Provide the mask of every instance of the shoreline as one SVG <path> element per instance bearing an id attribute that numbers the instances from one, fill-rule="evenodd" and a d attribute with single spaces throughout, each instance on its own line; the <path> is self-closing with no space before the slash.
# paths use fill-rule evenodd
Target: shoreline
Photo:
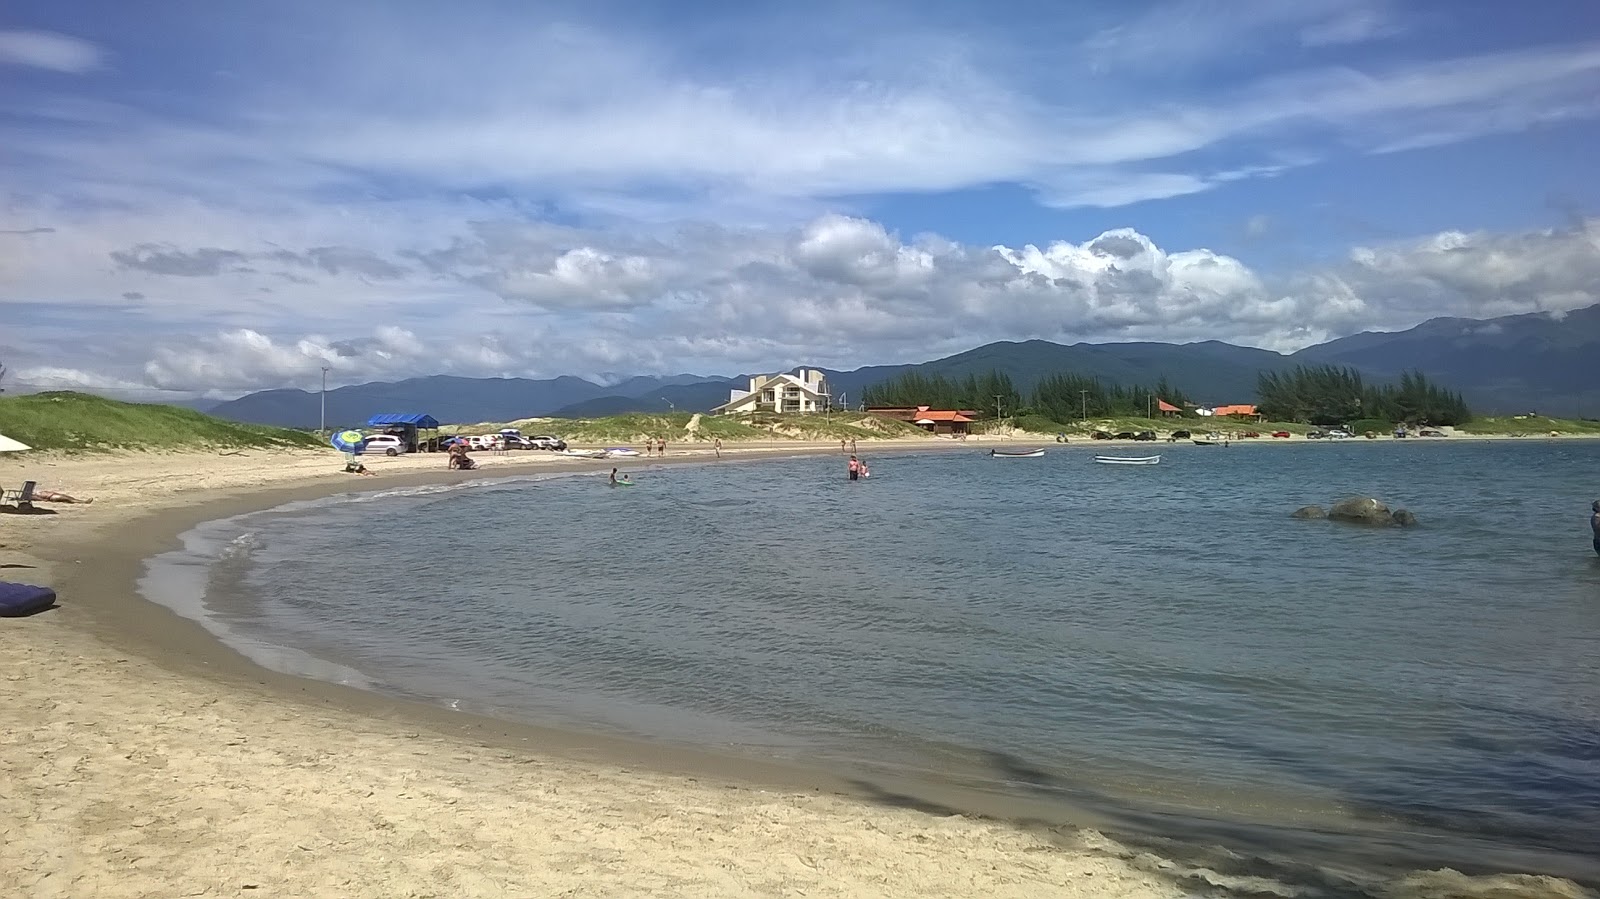
<path id="1" fill-rule="evenodd" d="M 9 683 L 30 680 L 29 667 L 69 664 L 91 689 L 139 693 L 145 683 L 164 682 L 179 696 L 158 718 L 187 715 L 185 698 L 204 708 L 228 707 L 225 724 L 241 731 L 240 742 L 192 747 L 196 766 L 242 745 L 292 744 L 295 757 L 324 757 L 327 743 L 374 742 L 404 758 L 419 750 L 478 766 L 509 766 L 512 772 L 589 787 L 645 782 L 650 791 L 681 790 L 691 804 L 702 806 L 713 799 L 739 806 L 716 817 L 724 827 L 776 802 L 785 816 L 821 815 L 822 824 L 844 826 L 825 845 L 880 840 L 889 821 L 897 836 L 880 850 L 892 855 L 934 844 L 951 857 L 968 859 L 993 849 L 979 867 L 915 892 L 927 895 L 1032 895 L 1046 885 L 1067 895 L 1181 895 L 1185 888 L 1171 864 L 1085 829 L 1113 823 L 1085 813 L 1062 816 L 1064 806 L 953 788 L 944 796 L 930 784 L 860 783 L 796 765 L 507 721 L 271 671 L 238 654 L 195 621 L 143 598 L 135 587 L 149 557 L 177 547 L 179 535 L 204 522 L 331 495 L 542 474 L 581 474 L 609 470 L 610 460 L 550 465 L 547 457 L 459 472 L 377 464 L 395 471 L 370 479 L 341 475 L 179 490 L 131 511 L 110 505 L 62 506 L 57 516 L 5 516 L 4 550 L 11 565 L 16 533 L 39 524 L 63 539 L 37 552 L 38 571 L 54 573 L 63 605 L 41 616 L 8 623 L 0 632 L 11 661 L 4 669 Z M 926 877 L 916 870 L 839 889 L 831 870 L 803 862 L 791 877 L 812 895 L 894 895 L 904 876 Z M 70 847 L 45 848 L 60 832 L 33 834 L 27 823 L 6 831 L 8 849 L 0 849 L 0 870 L 41 871 L 27 851 L 71 853 Z M 53 892 L 19 881 L 23 895 L 147 895 L 128 888 L 119 893 L 110 874 L 124 858 L 78 858 L 78 867 L 106 877 L 97 888 Z M 72 754 L 78 718 L 69 718 L 65 732 L 51 719 L 73 696 L 38 683 L 38 701 L 52 704 L 36 726 L 59 739 L 53 751 Z M 758 856 L 737 888 L 700 882 L 698 895 L 787 894 L 789 889 L 754 885 L 765 867 Z M 0 763 L 17 780 L 29 780 L 21 756 L 30 732 L 26 725 L 0 743 Z M 787 445 L 753 453 L 724 452 L 738 461 L 839 453 L 835 445 Z M 862 453 L 957 449 L 967 444 L 914 442 L 869 443 Z M 629 466 L 715 463 L 708 450 L 667 459 L 631 460 Z M 146 837 L 160 817 L 129 813 L 120 831 Z M 15 820 L 29 821 L 30 800 L 0 797 L 0 811 Z M 284 740 L 277 731 L 308 719 L 319 740 Z M 117 706 L 92 711 L 86 727 L 108 728 Z M 724 856 L 684 873 L 695 878 L 729 866 Z M 590 872 L 573 884 L 609 883 L 611 890 L 635 888 Z M 893 867 L 889 861 L 859 857 L 860 875 Z M 298 767 L 290 761 L 287 777 L 340 770 L 336 766 Z M 444 792 L 471 792 L 478 778 L 462 774 Z M 486 885 L 462 883 L 452 894 L 493 894 Z M 1546 891 L 1550 878 L 1534 878 L 1529 895 L 1569 895 Z M 277 883 L 303 892 L 313 885 L 285 874 Z M 770 832 L 756 840 L 769 852 L 785 844 Z M 542 834 L 533 847 L 518 844 L 525 853 L 549 849 L 550 834 Z M 550 880 L 522 882 L 525 890 L 547 892 Z M 402 782 L 428 782 L 428 771 L 416 768 Z M 401 895 L 392 879 L 372 895 Z M 333 469 L 339 457 L 321 452 L 317 462 Z M 266 710 L 273 727 L 255 727 L 259 710 Z M 617 860 L 613 873 L 636 872 L 632 863 Z M 18 569 L 6 575 L 29 581 L 36 572 Z M 1001 877 L 978 888 L 972 878 L 980 875 Z M 249 814 L 252 795 L 233 796 Z M 370 895 L 335 887 L 329 894 Z M 41 639 L 55 645 L 41 650 L 30 642 Z M 201 455 L 181 462 L 198 465 L 209 457 Z M 448 815 L 455 801 L 434 808 Z M 335 877 L 336 866 L 317 875 Z M 521 784 L 542 796 L 537 784 Z"/>

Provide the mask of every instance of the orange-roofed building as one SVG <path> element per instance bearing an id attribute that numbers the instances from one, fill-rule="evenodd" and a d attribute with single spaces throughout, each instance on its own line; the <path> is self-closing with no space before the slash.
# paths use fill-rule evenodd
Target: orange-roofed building
<path id="1" fill-rule="evenodd" d="M 951 435 L 964 435 L 968 433 L 968 425 L 976 420 L 977 412 L 965 410 L 935 410 L 926 405 L 917 407 L 866 407 L 868 413 L 911 423 L 934 434 Z"/>
<path id="2" fill-rule="evenodd" d="M 1157 398 L 1157 409 L 1159 414 L 1164 417 L 1175 417 L 1181 415 L 1182 411 L 1179 407 Z"/>
<path id="3" fill-rule="evenodd" d="M 1251 404 L 1232 404 L 1228 405 L 1219 405 L 1214 408 L 1214 415 L 1219 416 L 1233 416 L 1260 419 L 1260 414 L 1256 406 Z"/>

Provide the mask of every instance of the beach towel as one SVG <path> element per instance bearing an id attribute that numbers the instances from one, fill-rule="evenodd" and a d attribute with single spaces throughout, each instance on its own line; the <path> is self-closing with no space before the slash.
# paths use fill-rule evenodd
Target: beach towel
<path id="1" fill-rule="evenodd" d="M 53 606 L 56 600 L 55 590 L 45 587 L 18 583 L 0 582 L 0 617 L 19 617 L 33 614 Z"/>

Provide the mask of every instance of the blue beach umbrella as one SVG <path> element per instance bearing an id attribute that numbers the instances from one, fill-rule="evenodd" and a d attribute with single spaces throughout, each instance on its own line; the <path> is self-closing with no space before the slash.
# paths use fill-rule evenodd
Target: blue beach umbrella
<path id="1" fill-rule="evenodd" d="M 333 434 L 330 441 L 333 447 L 347 453 L 358 453 L 367 438 L 360 432 L 355 430 L 344 430 Z"/>

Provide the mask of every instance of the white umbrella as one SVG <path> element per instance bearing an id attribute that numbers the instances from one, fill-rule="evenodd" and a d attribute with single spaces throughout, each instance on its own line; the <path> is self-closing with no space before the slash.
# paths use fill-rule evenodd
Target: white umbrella
<path id="1" fill-rule="evenodd" d="M 929 419 L 919 419 L 915 421 L 915 424 L 920 425 L 931 425 L 936 423 L 933 420 Z"/>
<path id="2" fill-rule="evenodd" d="M 14 452 L 25 451 L 32 448 L 20 442 L 0 434 L 0 452 Z"/>

